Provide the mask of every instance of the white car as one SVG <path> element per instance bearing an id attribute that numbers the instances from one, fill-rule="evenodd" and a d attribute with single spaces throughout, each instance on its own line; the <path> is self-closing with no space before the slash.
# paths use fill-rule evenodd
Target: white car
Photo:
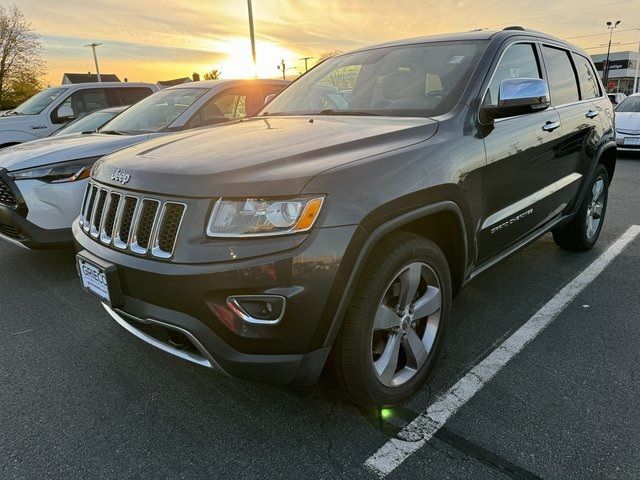
<path id="1" fill-rule="evenodd" d="M 615 111 L 616 139 L 617 146 L 619 151 L 633 151 L 640 152 L 640 92 L 626 97 L 617 107 Z"/>
<path id="2" fill-rule="evenodd" d="M 129 107 L 127 106 L 120 107 L 113 107 L 95 111 L 81 117 L 65 125 L 61 128 L 52 133 L 49 137 L 56 136 L 94 133 L 100 128 L 110 121 Z"/>
<path id="3" fill-rule="evenodd" d="M 104 125 L 97 133 L 54 136 L 0 150 L 0 238 L 25 247 L 34 249 L 66 247 L 71 245 L 71 223 L 78 215 L 91 168 L 99 158 L 125 148 L 160 136 L 198 127 L 217 125 L 247 116 L 261 109 L 267 97 L 283 90 L 289 82 L 281 80 L 215 80 L 189 83 L 169 88 L 152 95 L 129 108 Z"/>
<path id="4" fill-rule="evenodd" d="M 133 104 L 159 90 L 154 84 L 138 83 L 104 82 L 101 83 L 91 83 L 73 84 L 50 87 L 33 96 L 19 106 L 0 115 L 0 148 L 46 137 L 69 122 L 95 110 Z"/>

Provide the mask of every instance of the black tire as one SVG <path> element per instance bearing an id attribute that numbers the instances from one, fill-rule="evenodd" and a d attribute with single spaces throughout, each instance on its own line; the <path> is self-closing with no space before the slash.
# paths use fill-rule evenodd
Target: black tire
<path id="1" fill-rule="evenodd" d="M 447 261 L 443 253 L 435 243 L 415 234 L 403 232 L 386 238 L 376 249 L 368 262 L 355 290 L 345 317 L 341 331 L 333 346 L 329 364 L 331 376 L 353 402 L 364 407 L 381 407 L 399 404 L 411 396 L 422 385 L 432 369 L 440 352 L 450 320 L 452 292 L 451 277 Z M 425 363 L 413 373 L 413 377 L 401 385 L 395 386 L 384 385 L 374 370 L 375 344 L 374 335 L 374 319 L 387 294 L 395 286 L 391 282 L 399 279 L 402 271 L 416 264 L 420 265 L 421 274 L 426 271 L 439 285 L 441 298 L 439 311 L 414 322 L 413 334 L 421 328 L 419 322 L 427 322 L 437 315 L 438 323 L 428 349 Z M 428 295 L 417 290 L 413 298 L 416 304 Z M 422 291 L 431 283 L 421 277 L 420 283 Z M 407 339 L 409 332 L 401 330 L 405 325 L 399 331 L 400 338 Z M 400 348 L 408 366 L 406 348 L 403 343 Z M 412 305 L 406 312 L 414 313 Z M 426 338 L 427 334 L 424 326 L 422 335 Z M 398 284 L 398 290 L 402 291 L 402 287 Z"/>
<path id="2" fill-rule="evenodd" d="M 609 180 L 608 172 L 604 165 L 599 165 L 594 178 L 575 216 L 570 222 L 563 226 L 553 230 L 553 237 L 556 244 L 562 248 L 570 251 L 579 252 L 591 249 L 597 241 L 603 226 L 607 208 Z M 598 218 L 597 228 L 590 232 L 588 225 L 588 219 L 594 207 L 594 187 L 599 180 L 603 180 L 603 190 L 598 199 L 602 205 L 601 213 Z"/>

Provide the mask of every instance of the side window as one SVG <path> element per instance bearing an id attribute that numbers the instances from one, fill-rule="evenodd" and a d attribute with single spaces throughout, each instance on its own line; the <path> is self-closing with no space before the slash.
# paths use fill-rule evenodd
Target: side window
<path id="1" fill-rule="evenodd" d="M 489 106 L 498 107 L 499 88 L 502 81 L 506 79 L 519 78 L 542 78 L 536 53 L 535 48 L 533 44 L 522 43 L 509 46 L 502 56 L 495 70 L 487 91 L 484 102 L 484 106 Z"/>
<path id="2" fill-rule="evenodd" d="M 573 54 L 574 63 L 577 71 L 582 99 L 593 99 L 601 96 L 600 88 L 590 61 L 578 54 Z"/>
<path id="3" fill-rule="evenodd" d="M 149 96 L 153 93 L 149 88 L 139 87 L 133 87 L 129 88 L 117 88 L 121 103 L 121 105 L 125 106 L 129 106 L 134 104 L 143 99 Z"/>
<path id="4" fill-rule="evenodd" d="M 218 96 L 209 101 L 194 115 L 189 124 L 189 128 L 193 128 L 207 125 L 211 125 L 237 119 L 246 116 L 247 104 L 247 95 L 240 93 L 233 93 L 229 92 Z"/>
<path id="5" fill-rule="evenodd" d="M 578 101 L 579 99 L 579 93 L 575 73 L 568 52 L 564 50 L 552 47 L 543 46 L 543 54 L 548 75 L 551 98 L 552 103 L 556 106 Z"/>
<path id="6" fill-rule="evenodd" d="M 77 91 L 70 95 L 52 114 L 52 121 L 55 123 L 63 123 L 69 119 L 78 118 L 98 109 L 108 108 L 110 106 L 104 89 L 90 89 Z"/>

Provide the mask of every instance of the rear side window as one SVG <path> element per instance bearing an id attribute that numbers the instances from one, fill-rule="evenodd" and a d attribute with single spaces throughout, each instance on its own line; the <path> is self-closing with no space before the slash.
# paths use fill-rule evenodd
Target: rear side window
<path id="1" fill-rule="evenodd" d="M 130 106 L 147 97 L 153 93 L 150 88 L 138 87 L 133 87 L 131 88 L 118 88 L 118 93 L 120 97 L 121 105 L 126 106 Z"/>
<path id="2" fill-rule="evenodd" d="M 592 99 L 600 97 L 601 95 L 600 89 L 594 72 L 590 62 L 585 58 L 580 55 L 574 54 L 573 56 L 578 76 L 581 94 L 582 99 Z"/>
<path id="3" fill-rule="evenodd" d="M 509 46 L 502 56 L 495 70 L 488 89 L 484 102 L 484 106 L 498 106 L 499 92 L 499 88 L 502 81 L 506 79 L 521 78 L 542 78 L 536 53 L 533 44 L 522 43 Z"/>
<path id="4" fill-rule="evenodd" d="M 568 52 L 564 50 L 547 46 L 543 46 L 543 53 L 549 81 L 551 100 L 556 106 L 579 101 L 579 93 L 575 73 Z"/>

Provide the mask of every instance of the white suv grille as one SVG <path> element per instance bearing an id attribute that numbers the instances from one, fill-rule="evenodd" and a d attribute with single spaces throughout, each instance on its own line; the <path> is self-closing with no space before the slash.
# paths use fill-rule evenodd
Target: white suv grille
<path id="1" fill-rule="evenodd" d="M 149 255 L 160 258 L 170 258 L 173 253 L 177 237 L 186 207 L 183 203 L 171 201 L 162 201 L 158 199 L 121 192 L 90 182 L 86 190 L 79 221 L 80 225 L 87 234 L 104 244 L 140 255 Z"/>

